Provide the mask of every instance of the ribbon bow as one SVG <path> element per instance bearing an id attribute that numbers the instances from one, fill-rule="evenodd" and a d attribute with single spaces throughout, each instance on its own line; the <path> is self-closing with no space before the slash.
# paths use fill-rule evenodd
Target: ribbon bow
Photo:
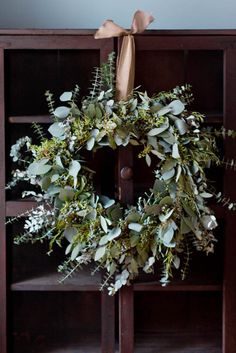
<path id="1" fill-rule="evenodd" d="M 111 20 L 106 20 L 103 24 L 97 31 L 95 34 L 95 39 L 99 39 L 115 37 L 123 37 L 122 45 L 120 53 L 117 64 L 116 83 L 116 100 L 126 100 L 132 91 L 134 87 L 135 63 L 135 43 L 133 35 L 137 33 L 142 33 L 154 19 L 151 15 L 145 12 L 139 10 L 135 12 L 132 23 L 130 32 L 116 24 Z"/>

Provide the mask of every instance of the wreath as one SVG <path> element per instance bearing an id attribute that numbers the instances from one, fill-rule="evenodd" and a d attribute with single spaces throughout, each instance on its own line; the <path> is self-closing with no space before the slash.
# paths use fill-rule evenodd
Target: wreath
<path id="1" fill-rule="evenodd" d="M 46 91 L 46 98 L 53 121 L 48 130 L 50 134 L 49 139 L 44 135 L 42 127 L 36 124 L 34 126 L 41 140 L 39 144 L 33 144 L 30 137 L 21 138 L 11 148 L 10 154 L 14 162 L 19 162 L 22 169 L 16 169 L 10 187 L 15 186 L 17 181 L 24 180 L 37 187 L 36 191 L 23 191 L 23 197 L 32 197 L 38 202 L 37 207 L 24 214 L 24 234 L 15 237 L 15 243 L 45 241 L 49 243 L 49 254 L 54 248 L 55 244 L 61 245 L 67 242 L 65 251 L 66 259 L 59 267 L 59 271 L 65 271 L 66 277 L 82 266 L 95 261 L 97 269 L 104 269 L 106 273 L 101 287 L 108 287 L 109 294 L 113 294 L 136 277 L 142 271 L 149 273 L 153 271 L 156 262 L 162 268 L 160 282 L 164 285 L 172 278 L 173 269 L 180 269 L 184 279 L 186 272 L 186 260 L 184 255 L 190 247 L 207 254 L 213 252 L 215 239 L 212 230 L 218 225 L 213 212 L 206 203 L 211 196 L 205 171 L 212 163 L 219 164 L 215 137 L 208 128 L 200 126 L 205 117 L 197 112 L 188 112 L 187 107 L 193 98 L 190 85 L 178 87 L 169 92 L 161 92 L 150 98 L 146 92 L 134 90 L 127 100 L 116 101 L 114 82 L 114 54 L 110 54 L 108 62 L 96 69 L 89 95 L 82 100 L 80 108 L 76 103 L 79 93 L 79 86 L 70 92 L 65 92 L 60 96 L 63 106 L 56 107 L 51 93 Z M 138 158 L 145 158 L 147 167 L 153 169 L 154 185 L 133 205 L 124 207 L 109 197 L 97 194 L 93 182 L 94 171 L 89 169 L 84 152 L 89 151 L 93 153 L 107 145 L 113 149 L 127 145 L 139 146 Z"/>

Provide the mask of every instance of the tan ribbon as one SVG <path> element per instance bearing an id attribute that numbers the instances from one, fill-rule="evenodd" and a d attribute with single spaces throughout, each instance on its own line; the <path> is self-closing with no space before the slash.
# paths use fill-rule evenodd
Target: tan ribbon
<path id="1" fill-rule="evenodd" d="M 147 27 L 154 19 L 151 15 L 145 12 L 137 10 L 134 15 L 130 32 L 116 24 L 111 20 L 105 21 L 103 25 L 99 28 L 95 34 L 95 39 L 99 39 L 115 37 L 124 37 L 122 43 L 121 49 L 117 64 L 116 83 L 116 100 L 126 100 L 131 93 L 134 87 L 135 65 L 135 44 L 133 34 L 142 33 Z"/>

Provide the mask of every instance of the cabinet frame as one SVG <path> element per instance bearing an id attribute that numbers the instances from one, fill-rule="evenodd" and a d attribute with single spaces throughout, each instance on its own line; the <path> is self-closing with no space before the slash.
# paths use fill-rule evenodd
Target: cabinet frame
<path id="1" fill-rule="evenodd" d="M 24 209 L 31 208 L 32 204 L 28 205 L 22 201 L 5 201 L 5 119 L 9 119 L 11 123 L 19 122 L 18 117 L 6 117 L 4 89 L 5 85 L 5 70 L 4 57 L 5 51 L 21 49 L 33 49 L 37 50 L 52 49 L 96 49 L 100 51 L 100 62 L 104 62 L 110 52 L 116 50 L 116 39 L 94 40 L 93 36 L 96 31 L 88 30 L 0 30 L 0 161 L 1 165 L 0 172 L 0 301 L 0 349 L 1 353 L 7 353 L 7 294 L 11 292 L 7 277 L 5 216 L 14 216 Z M 147 32 L 135 36 L 136 51 L 156 51 L 161 50 L 166 51 L 170 50 L 193 51 L 204 50 L 211 51 L 220 50 L 223 54 L 223 121 L 226 128 L 236 129 L 236 120 L 234 116 L 236 109 L 236 101 L 234 97 L 236 90 L 236 30 L 156 30 Z M 224 274 L 222 284 L 210 285 L 203 284 L 188 286 L 179 284 L 173 287 L 166 288 L 162 290 L 179 291 L 223 291 L 223 302 L 222 353 L 235 353 L 236 345 L 235 331 L 236 327 L 236 277 L 234 273 L 236 262 L 234 251 L 236 247 L 235 226 L 235 215 L 226 212 L 223 216 L 226 223 L 224 239 Z M 134 329 L 133 314 L 133 291 L 162 291 L 161 287 L 154 284 L 144 284 L 136 283 L 132 286 L 120 291 L 120 318 L 119 322 L 120 340 L 120 353 L 133 353 L 133 333 Z M 102 312 L 102 353 L 114 353 L 115 349 L 114 338 L 115 333 L 114 318 L 114 299 L 108 298 L 103 293 L 101 298 Z M 124 154 L 120 148 L 118 155 L 118 185 L 120 201 L 125 202 L 132 202 L 133 196 L 133 180 L 125 181 L 120 177 L 120 170 L 125 166 L 132 167 L 132 152 Z M 236 189 L 233 184 L 233 176 L 231 171 L 224 171 L 224 191 L 232 200 L 236 200 Z M 236 153 L 232 141 L 226 141 L 224 145 L 226 158 L 236 158 Z M 219 124 L 222 120 L 222 116 L 214 116 L 208 120 Z M 32 117 L 25 116 L 21 123 L 31 122 Z M 44 116 L 40 116 L 37 121 L 48 121 Z M 118 53 L 122 39 L 118 39 Z M 124 308 L 128 306 L 130 311 Z"/>

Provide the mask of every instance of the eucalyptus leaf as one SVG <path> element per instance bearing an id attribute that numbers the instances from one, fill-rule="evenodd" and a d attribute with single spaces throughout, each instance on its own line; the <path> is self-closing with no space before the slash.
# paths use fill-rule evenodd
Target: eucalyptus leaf
<path id="1" fill-rule="evenodd" d="M 164 173 L 171 170 L 176 166 L 177 162 L 176 160 L 172 158 L 168 158 L 163 164 L 161 170 L 162 173 Z"/>
<path id="2" fill-rule="evenodd" d="M 188 226 L 183 218 L 181 218 L 180 229 L 180 233 L 184 235 L 184 234 L 188 234 L 191 230 L 192 229 Z"/>
<path id="3" fill-rule="evenodd" d="M 122 211 L 122 210 L 119 204 L 115 204 L 113 205 L 108 208 L 106 208 L 106 212 L 109 217 L 112 221 L 116 222 L 120 219 L 121 219 L 123 214 Z M 108 218 L 107 221 L 108 223 Z"/>
<path id="4" fill-rule="evenodd" d="M 193 163 L 191 167 L 191 170 L 193 175 L 197 173 L 199 170 L 199 166 L 198 162 L 194 161 L 193 162 Z"/>
<path id="5" fill-rule="evenodd" d="M 105 254 L 106 250 L 106 246 L 102 246 L 98 248 L 95 254 L 94 260 L 97 261 L 101 259 Z"/>
<path id="6" fill-rule="evenodd" d="M 96 118 L 100 120 L 101 119 L 103 115 L 102 111 L 99 106 L 96 106 L 95 109 Z"/>
<path id="7" fill-rule="evenodd" d="M 87 215 L 88 211 L 86 210 L 81 210 L 77 212 L 77 215 L 80 217 L 85 217 Z"/>
<path id="8" fill-rule="evenodd" d="M 103 206 L 105 209 L 111 207 L 113 204 L 114 206 L 115 200 L 109 198 L 109 197 L 102 195 L 100 197 L 101 203 L 102 201 Z"/>
<path id="9" fill-rule="evenodd" d="M 137 223 L 129 223 L 128 227 L 129 229 L 134 231 L 139 232 L 142 230 L 143 226 L 141 224 Z"/>
<path id="10" fill-rule="evenodd" d="M 53 183 L 59 179 L 60 175 L 58 174 L 53 174 L 51 177 L 51 182 Z"/>
<path id="11" fill-rule="evenodd" d="M 195 234 L 196 230 L 194 225 L 193 220 L 191 217 L 186 217 L 182 216 L 182 218 L 183 220 L 193 233 Z"/>
<path id="12" fill-rule="evenodd" d="M 115 262 L 112 262 L 110 266 L 108 268 L 109 274 L 112 276 L 116 271 L 117 267 Z"/>
<path id="13" fill-rule="evenodd" d="M 216 219 L 214 215 L 204 215 L 203 217 L 202 215 L 201 222 L 205 229 L 210 230 L 211 230 L 217 227 L 217 223 Z"/>
<path id="14" fill-rule="evenodd" d="M 158 135 L 163 138 L 163 140 L 167 142 L 169 144 L 173 145 L 176 141 L 176 137 L 171 133 L 169 132 L 167 133 L 163 132 L 165 133 Z"/>
<path id="15" fill-rule="evenodd" d="M 98 136 L 99 132 L 99 131 L 97 128 L 92 130 L 91 131 L 90 135 L 95 138 Z"/>
<path id="16" fill-rule="evenodd" d="M 174 168 L 162 174 L 163 181 L 164 180 L 168 180 L 172 178 L 175 174 L 175 169 Z"/>
<path id="17" fill-rule="evenodd" d="M 145 159 L 148 166 L 149 168 L 151 165 L 151 158 L 148 153 L 147 155 L 146 153 Z"/>
<path id="18" fill-rule="evenodd" d="M 104 98 L 105 92 L 103 91 L 101 91 L 97 99 L 98 99 L 98 101 L 102 100 Z"/>
<path id="19" fill-rule="evenodd" d="M 105 245 L 108 243 L 109 239 L 108 235 L 105 235 L 100 239 L 99 244 L 100 246 Z"/>
<path id="20" fill-rule="evenodd" d="M 147 215 L 159 215 L 160 211 L 161 208 L 159 204 L 154 204 L 156 205 L 148 205 L 145 207 L 145 211 Z"/>
<path id="21" fill-rule="evenodd" d="M 132 273 L 137 274 L 138 274 L 138 265 L 135 259 L 133 258 L 132 257 L 130 264 L 130 268 Z"/>
<path id="22" fill-rule="evenodd" d="M 173 259 L 173 264 L 176 269 L 179 269 L 180 265 L 180 259 L 176 254 Z"/>
<path id="23" fill-rule="evenodd" d="M 47 190 L 51 183 L 51 179 L 50 176 L 47 175 L 43 177 L 40 183 L 42 190 L 47 191 Z"/>
<path id="24" fill-rule="evenodd" d="M 175 100 L 171 102 L 168 107 L 170 108 L 172 114 L 174 115 L 178 115 L 184 111 L 185 107 L 183 103 L 179 100 Z"/>
<path id="25" fill-rule="evenodd" d="M 176 143 L 174 143 L 172 149 L 172 157 L 176 159 L 179 159 L 180 157 L 178 146 L 178 144 Z"/>
<path id="26" fill-rule="evenodd" d="M 130 108 L 130 110 L 133 111 L 136 109 L 138 102 L 137 98 L 135 98 L 134 100 L 133 98 Z"/>
<path id="27" fill-rule="evenodd" d="M 77 244 L 73 249 L 71 253 L 71 261 L 74 261 L 78 255 L 81 250 L 82 246 L 81 244 Z"/>
<path id="28" fill-rule="evenodd" d="M 155 262 L 155 257 L 149 257 L 145 264 L 145 266 L 143 268 L 144 272 L 148 273 L 152 271 L 151 267 L 152 267 Z"/>
<path id="29" fill-rule="evenodd" d="M 55 196 L 53 195 L 59 194 L 62 188 L 59 186 L 51 184 L 48 188 L 47 190 L 47 194 L 50 196 Z"/>
<path id="30" fill-rule="evenodd" d="M 58 118 L 60 119 L 64 119 L 68 116 L 70 112 L 70 108 L 69 108 L 65 106 L 59 106 L 61 107 L 57 107 L 54 111 L 54 115 Z"/>
<path id="31" fill-rule="evenodd" d="M 100 222 L 101 226 L 105 233 L 109 232 L 108 231 L 107 223 L 105 218 L 101 215 L 100 218 Z"/>
<path id="32" fill-rule="evenodd" d="M 175 179 L 177 183 L 178 181 L 182 171 L 182 169 L 180 165 L 179 164 L 177 168 L 176 179 Z"/>
<path id="33" fill-rule="evenodd" d="M 159 102 L 155 102 L 150 108 L 151 112 L 154 113 L 158 112 L 162 107 L 162 106 Z"/>
<path id="34" fill-rule="evenodd" d="M 113 136 L 111 135 L 113 134 L 109 134 L 108 137 L 109 144 L 112 149 L 116 149 L 116 143 Z"/>
<path id="35" fill-rule="evenodd" d="M 34 162 L 30 164 L 27 170 L 30 176 L 31 175 L 43 175 L 47 173 L 51 170 L 52 166 L 48 164 L 43 164 L 39 162 Z"/>
<path id="36" fill-rule="evenodd" d="M 60 96 L 60 100 L 63 102 L 70 101 L 72 100 L 72 95 L 73 95 L 71 91 L 67 91 L 65 92 Z"/>
<path id="37" fill-rule="evenodd" d="M 77 228 L 73 227 L 68 227 L 64 230 L 63 235 L 70 243 L 72 242 L 75 235 L 77 235 L 78 231 Z"/>
<path id="38" fill-rule="evenodd" d="M 68 188 L 61 189 L 59 195 L 59 199 L 63 201 L 71 201 L 74 197 L 75 193 L 72 188 L 68 187 Z"/>
<path id="39" fill-rule="evenodd" d="M 209 198 L 213 197 L 213 195 L 207 192 L 203 192 L 199 194 L 201 195 L 200 196 L 204 198 Z"/>
<path id="40" fill-rule="evenodd" d="M 140 219 L 140 214 L 138 212 L 134 212 L 134 211 L 130 213 L 129 213 L 126 218 L 127 222 L 132 223 L 132 222 L 134 223 L 138 223 L 138 222 Z"/>
<path id="41" fill-rule="evenodd" d="M 88 106 L 87 111 L 86 109 L 86 113 L 90 118 L 94 118 L 96 115 L 95 105 L 92 103 L 91 102 Z"/>
<path id="42" fill-rule="evenodd" d="M 172 226 L 170 225 L 166 226 L 168 227 L 163 227 L 161 228 L 159 233 L 161 238 L 165 244 L 169 244 L 172 240 L 174 235 L 174 230 Z"/>
<path id="43" fill-rule="evenodd" d="M 65 253 L 65 255 L 67 255 L 71 252 L 73 244 L 70 243 L 66 248 Z"/>
<path id="44" fill-rule="evenodd" d="M 163 116 L 170 112 L 171 110 L 172 109 L 168 106 L 170 105 L 163 107 L 162 108 L 158 110 L 157 114 L 159 115 L 157 116 Z"/>
<path id="45" fill-rule="evenodd" d="M 69 166 L 69 175 L 73 177 L 74 179 L 74 188 L 76 188 L 77 184 L 77 177 L 79 172 L 81 168 L 81 164 L 77 161 L 76 160 L 72 160 Z"/>
<path id="46" fill-rule="evenodd" d="M 61 168 L 64 169 L 64 167 L 61 160 L 61 157 L 57 155 L 55 161 L 56 159 L 56 165 Z"/>
<path id="47" fill-rule="evenodd" d="M 121 137 L 117 134 L 115 134 L 114 139 L 117 146 L 121 146 L 123 141 Z"/>
<path id="48" fill-rule="evenodd" d="M 176 242 L 165 242 L 164 240 L 163 244 L 168 248 L 175 248 L 176 246 Z"/>
<path id="49" fill-rule="evenodd" d="M 110 231 L 108 234 L 108 240 L 110 241 L 120 236 L 121 232 L 121 228 L 120 227 L 116 227 L 111 230 Z"/>
<path id="50" fill-rule="evenodd" d="M 114 100 L 112 99 L 108 101 L 107 102 L 106 104 L 111 107 L 114 105 Z"/>
<path id="51" fill-rule="evenodd" d="M 165 214 L 161 214 L 160 213 L 159 218 L 161 222 L 166 222 L 170 217 L 174 211 L 174 209 L 171 210 Z"/>
<path id="52" fill-rule="evenodd" d="M 147 260 L 148 258 L 148 254 L 146 250 L 142 246 L 138 244 L 137 247 L 137 251 L 140 257 L 140 263 L 142 267 L 143 265 Z"/>
<path id="53" fill-rule="evenodd" d="M 86 146 L 87 150 L 91 151 L 93 149 L 95 142 L 95 138 L 93 136 L 87 141 Z"/>
<path id="54" fill-rule="evenodd" d="M 97 204 L 99 200 L 99 196 L 94 194 L 92 194 L 90 198 L 90 203 L 92 207 L 96 208 L 97 206 Z"/>
<path id="55" fill-rule="evenodd" d="M 86 219 L 91 220 L 95 220 L 97 216 L 97 212 L 96 209 L 94 209 L 86 215 Z"/>
<path id="56" fill-rule="evenodd" d="M 110 253 L 113 258 L 119 258 L 120 256 L 120 251 L 116 243 L 114 241 L 113 244 L 110 249 Z"/>
<path id="57" fill-rule="evenodd" d="M 156 192 L 160 193 L 163 193 L 166 189 L 166 183 L 164 181 L 156 179 L 153 186 L 153 192 L 158 193 Z"/>
<path id="58" fill-rule="evenodd" d="M 169 227 L 165 232 L 163 237 L 163 241 L 168 244 L 172 241 L 174 235 L 174 231 L 172 227 Z"/>
<path id="59" fill-rule="evenodd" d="M 139 146 L 139 142 L 138 141 L 134 139 L 130 139 L 129 141 L 131 145 L 135 146 Z"/>
<path id="60" fill-rule="evenodd" d="M 148 135 L 147 138 L 148 136 L 148 143 L 156 150 L 158 149 L 157 138 L 158 137 Z"/>
<path id="61" fill-rule="evenodd" d="M 172 152 L 172 146 L 170 144 L 163 140 L 161 140 L 158 142 L 160 143 L 158 144 L 164 148 L 164 152 L 167 153 Z"/>
<path id="62" fill-rule="evenodd" d="M 165 158 L 163 154 L 156 150 L 151 150 L 151 153 L 157 156 L 160 160 L 164 160 Z"/>
<path id="63" fill-rule="evenodd" d="M 196 216 L 196 215 L 194 211 L 188 202 L 182 199 L 181 202 L 182 205 L 184 209 L 188 216 L 192 217 L 192 218 Z"/>
<path id="64" fill-rule="evenodd" d="M 176 119 L 174 123 L 179 132 L 180 135 L 183 135 L 187 133 L 189 129 L 189 127 L 186 122 L 182 119 Z"/>
<path id="65" fill-rule="evenodd" d="M 130 239 L 131 248 L 132 247 L 134 247 L 138 244 L 139 240 L 139 235 L 135 234 L 133 234 Z"/>
<path id="66" fill-rule="evenodd" d="M 61 123 L 57 122 L 54 123 L 50 126 L 48 130 L 51 134 L 53 137 L 57 137 L 59 138 L 63 136 L 65 132 L 65 128 L 63 127 Z"/>
<path id="67" fill-rule="evenodd" d="M 148 132 L 148 136 L 155 136 L 160 134 L 164 131 L 169 127 L 169 124 L 164 124 L 158 128 L 154 128 L 152 129 Z"/>

